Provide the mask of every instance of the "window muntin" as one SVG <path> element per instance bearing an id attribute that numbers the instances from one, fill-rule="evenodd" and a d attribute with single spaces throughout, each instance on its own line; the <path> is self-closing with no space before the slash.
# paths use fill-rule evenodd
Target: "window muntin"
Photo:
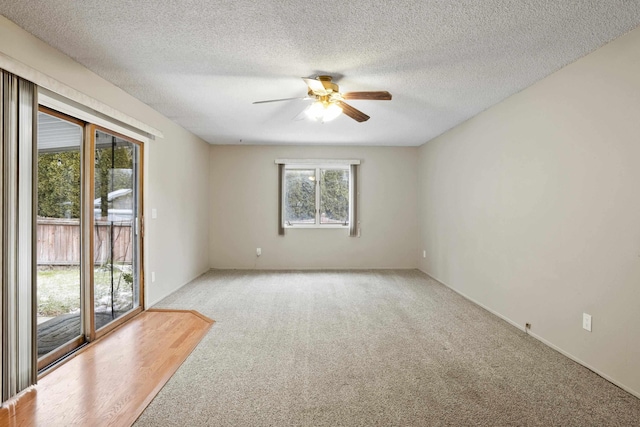
<path id="1" fill-rule="evenodd" d="M 287 165 L 284 170 L 283 191 L 284 198 L 283 221 L 285 227 L 343 227 L 349 225 L 350 176 L 349 167 L 332 166 L 326 167 L 320 165 L 310 165 L 297 167 L 293 165 Z"/>

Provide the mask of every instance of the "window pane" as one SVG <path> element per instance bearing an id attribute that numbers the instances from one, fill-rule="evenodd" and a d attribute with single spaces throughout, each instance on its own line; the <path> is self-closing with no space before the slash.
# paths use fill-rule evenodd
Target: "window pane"
<path id="1" fill-rule="evenodd" d="M 93 202 L 94 208 L 94 291 L 95 325 L 97 330 L 131 310 L 139 306 L 139 287 L 137 262 L 138 246 L 136 226 L 138 191 L 137 179 L 138 169 L 138 147 L 133 143 L 98 130 L 95 136 L 95 198 Z"/>
<path id="2" fill-rule="evenodd" d="M 320 224 L 348 224 L 349 200 L 349 171 L 341 169 L 336 170 L 332 169 L 322 170 L 321 171 L 320 191 L 321 209 Z"/>
<path id="3" fill-rule="evenodd" d="M 307 170 L 285 170 L 285 224 L 304 223 L 315 224 L 315 201 L 316 197 L 315 190 L 315 169 Z"/>
<path id="4" fill-rule="evenodd" d="M 37 344 L 39 357 L 46 355 L 61 346 L 81 336 L 81 332 L 80 231 L 81 162 L 80 150 L 83 139 L 83 129 L 74 123 L 40 112 L 38 116 L 38 168 L 37 185 L 38 201 L 36 226 L 37 232 Z"/>

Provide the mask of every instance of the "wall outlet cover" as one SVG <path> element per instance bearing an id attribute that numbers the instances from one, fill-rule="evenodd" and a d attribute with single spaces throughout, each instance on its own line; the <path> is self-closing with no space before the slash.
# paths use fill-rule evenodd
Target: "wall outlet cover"
<path id="1" fill-rule="evenodd" d="M 583 313 L 583 329 L 584 329 L 590 332 L 592 331 L 592 316 L 586 313 Z"/>

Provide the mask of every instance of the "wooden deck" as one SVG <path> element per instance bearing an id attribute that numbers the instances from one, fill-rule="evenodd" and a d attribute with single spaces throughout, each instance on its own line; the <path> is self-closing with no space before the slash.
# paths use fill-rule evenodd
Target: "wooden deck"
<path id="1" fill-rule="evenodd" d="M 57 316 L 43 323 L 37 324 L 37 341 L 38 357 L 45 355 L 55 349 L 81 335 L 81 324 L 80 313 L 71 313 L 66 315 Z M 115 312 L 115 314 L 100 312 L 95 312 L 95 321 L 96 329 L 99 329 L 116 319 L 127 313 L 125 312 Z"/>
<path id="2" fill-rule="evenodd" d="M 106 336 L 84 348 L 72 358 L 40 379 L 37 385 L 14 402 L 0 410 L 0 426 L 130 426 L 137 418 L 205 335 L 214 322 L 194 311 L 156 310 L 152 309 L 144 312 Z"/>

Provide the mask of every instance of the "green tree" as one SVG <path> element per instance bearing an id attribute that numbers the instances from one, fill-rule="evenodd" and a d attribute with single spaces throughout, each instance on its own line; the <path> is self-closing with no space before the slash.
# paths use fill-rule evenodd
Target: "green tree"
<path id="1" fill-rule="evenodd" d="M 42 153 L 38 154 L 38 216 L 56 218 L 79 218 L 80 214 L 80 151 L 64 151 L 66 152 Z"/>
<path id="2" fill-rule="evenodd" d="M 38 154 L 38 216 L 54 218 L 80 218 L 81 164 L 80 151 L 63 151 L 61 152 L 46 152 Z M 109 205 L 108 200 L 108 193 L 119 189 L 132 188 L 132 173 L 114 173 L 119 170 L 131 171 L 133 167 L 133 151 L 130 145 L 125 146 L 116 146 L 112 152 L 112 147 L 97 149 L 95 155 L 95 197 L 101 199 L 102 216 L 107 217 Z"/>
<path id="3" fill-rule="evenodd" d="M 285 175 L 286 183 L 286 190 L 285 199 L 286 207 L 285 218 L 297 222 L 311 222 L 315 220 L 315 170 L 287 170 Z"/>
<path id="4" fill-rule="evenodd" d="M 316 213 L 316 180 L 314 168 L 307 170 L 287 170 L 285 174 L 286 185 L 285 205 L 285 218 L 292 222 L 314 222 Z M 320 182 L 320 201 L 321 223 L 344 223 L 348 222 L 349 198 L 349 171 L 341 169 L 321 169 Z"/>
<path id="5" fill-rule="evenodd" d="M 108 198 L 109 193 L 116 190 L 128 188 L 132 188 L 131 176 L 126 174 L 118 174 L 114 172 L 119 169 L 132 170 L 133 166 L 133 149 L 129 146 L 115 146 L 117 147 L 100 148 L 96 149 L 95 158 L 95 197 L 100 199 L 101 217 L 107 218 L 109 205 Z"/>
<path id="6" fill-rule="evenodd" d="M 346 170 L 332 169 L 330 170 L 321 170 L 321 179 L 320 183 L 321 197 L 321 211 L 325 222 L 348 222 L 349 186 L 349 172 Z"/>

